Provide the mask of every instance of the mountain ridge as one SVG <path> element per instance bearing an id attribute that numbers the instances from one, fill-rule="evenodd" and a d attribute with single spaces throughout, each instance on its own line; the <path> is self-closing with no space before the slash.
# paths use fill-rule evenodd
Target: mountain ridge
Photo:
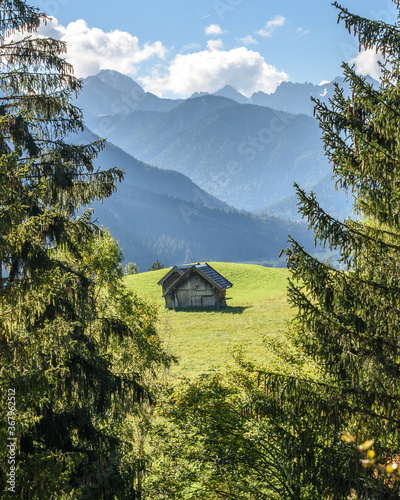
<path id="1" fill-rule="evenodd" d="M 118 240 L 124 252 L 126 261 L 136 262 L 142 270 L 146 270 L 157 259 L 167 265 L 197 261 L 225 260 L 230 261 L 270 261 L 279 266 L 278 254 L 285 244 L 288 232 L 302 238 L 312 249 L 312 242 L 305 225 L 281 220 L 275 217 L 259 216 L 234 209 L 214 198 L 202 190 L 183 174 L 150 166 L 132 157 L 122 150 L 108 143 L 93 164 L 97 167 L 108 168 L 116 165 L 125 171 L 125 178 L 111 197 L 93 203 L 94 217 L 98 223 L 110 229 L 112 236 Z M 91 142 L 99 138 L 91 131 L 86 128 L 83 134 L 73 137 L 73 142 L 80 143 Z"/>
<path id="2" fill-rule="evenodd" d="M 137 112 L 122 116 L 101 117 L 91 122 L 95 132 L 108 138 L 130 154 L 152 165 L 184 173 L 203 189 L 223 201 L 240 209 L 255 210 L 286 197 L 293 193 L 293 181 L 307 189 L 328 173 L 330 169 L 324 155 L 320 139 L 320 133 L 316 121 L 305 115 L 294 115 L 251 104 L 239 104 L 232 100 L 219 96 L 203 96 L 186 100 L 167 113 L 147 115 Z"/>
<path id="3" fill-rule="evenodd" d="M 86 106 L 84 102 L 88 97 L 89 93 L 96 90 L 100 81 L 120 94 L 117 100 L 119 105 L 114 103 L 113 107 L 114 113 L 107 112 L 104 114 L 120 114 L 124 112 L 128 113 L 137 110 L 169 111 L 187 99 L 212 95 L 228 98 L 240 104 L 252 104 L 297 114 L 306 114 L 311 116 L 313 112 L 313 105 L 311 101 L 311 97 L 317 98 L 326 103 L 332 97 L 336 84 L 344 88 L 346 96 L 349 92 L 348 85 L 340 75 L 331 81 L 327 81 L 316 84 L 309 82 L 295 82 L 285 81 L 280 83 L 274 92 L 268 94 L 262 91 L 255 92 L 249 97 L 244 96 L 232 86 L 228 84 L 213 93 L 199 91 L 194 93 L 188 98 L 171 99 L 161 98 L 144 90 L 141 86 L 130 77 L 113 70 L 103 70 L 96 74 L 83 79 L 83 90 L 81 94 L 85 97 L 78 100 L 78 105 Z M 367 76 L 366 81 L 374 86 L 379 83 L 371 77 Z"/>
<path id="4" fill-rule="evenodd" d="M 225 87 L 215 95 L 200 95 L 184 100 L 164 100 L 146 92 L 130 78 L 110 71 L 105 71 L 84 81 L 83 109 L 88 128 L 84 142 L 96 140 L 98 136 L 108 138 L 108 142 L 99 159 L 99 165 L 116 165 L 126 171 L 124 183 L 118 186 L 117 193 L 109 199 L 93 205 L 100 223 L 108 226 L 124 248 L 126 259 L 138 263 L 142 270 L 157 259 L 167 265 L 203 260 L 258 261 L 278 263 L 277 256 L 285 244 L 288 233 L 312 246 L 305 224 L 282 220 L 280 216 L 298 220 L 293 184 L 294 180 L 307 190 L 318 188 L 330 204 L 334 189 L 329 174 L 331 170 L 323 151 L 317 122 L 305 114 L 293 114 L 250 103 L 232 87 Z M 351 208 L 342 198 L 337 211 L 346 214 Z"/>

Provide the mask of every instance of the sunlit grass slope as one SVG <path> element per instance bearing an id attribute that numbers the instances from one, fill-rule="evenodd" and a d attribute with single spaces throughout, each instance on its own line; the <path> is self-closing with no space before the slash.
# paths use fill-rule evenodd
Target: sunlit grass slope
<path id="1" fill-rule="evenodd" d="M 159 331 L 169 351 L 179 358 L 179 366 L 173 369 L 173 373 L 191 376 L 203 372 L 232 360 L 231 351 L 240 344 L 243 348 L 247 358 L 263 364 L 267 363 L 270 355 L 263 344 L 263 335 L 272 336 L 276 339 L 284 339 L 286 325 L 292 314 L 286 298 L 286 289 L 288 274 L 286 269 L 265 268 L 257 265 L 213 262 L 209 264 L 235 285 L 227 291 L 227 307 L 220 310 L 166 310 L 161 288 L 157 283 L 169 269 L 142 273 L 126 277 L 126 283 L 128 287 L 157 305 L 159 312 Z"/>

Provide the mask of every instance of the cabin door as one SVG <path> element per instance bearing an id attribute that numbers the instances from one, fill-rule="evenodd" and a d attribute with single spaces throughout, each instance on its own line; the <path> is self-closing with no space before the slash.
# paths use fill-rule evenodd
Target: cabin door
<path id="1" fill-rule="evenodd" d="M 202 307 L 202 300 L 201 296 L 192 296 L 191 299 L 191 307 Z"/>
<path id="2" fill-rule="evenodd" d="M 202 296 L 201 301 L 202 299 L 202 306 L 207 308 L 210 307 L 214 307 L 215 305 L 215 300 L 214 295 L 210 295 L 208 296 Z"/>

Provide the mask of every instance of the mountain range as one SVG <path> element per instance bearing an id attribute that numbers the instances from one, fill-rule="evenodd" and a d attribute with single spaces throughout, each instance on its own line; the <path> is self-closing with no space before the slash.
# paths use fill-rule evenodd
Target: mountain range
<path id="1" fill-rule="evenodd" d="M 110 228 L 111 234 L 118 240 L 124 252 L 126 261 L 136 262 L 141 270 L 145 270 L 158 259 L 166 265 L 199 261 L 214 261 L 218 260 L 246 262 L 255 261 L 278 265 L 285 265 L 277 259 L 280 251 L 285 246 L 288 234 L 300 239 L 311 249 L 312 245 L 311 235 L 307 233 L 305 224 L 281 220 L 275 217 L 261 216 L 234 209 L 203 191 L 184 175 L 173 171 L 159 169 L 146 164 L 134 158 L 112 144 L 107 143 L 95 162 L 95 166 L 105 168 L 117 166 L 125 172 L 124 181 L 118 185 L 116 193 L 101 202 L 93 202 L 94 218 L 104 226 Z M 86 128 L 83 133 L 73 138 L 73 142 L 82 144 L 92 142 L 100 138 Z"/>
<path id="2" fill-rule="evenodd" d="M 316 121 L 304 115 L 293 115 L 254 105 L 241 105 L 229 99 L 215 96 L 205 96 L 187 100 L 167 113 L 137 111 L 123 116 L 112 116 L 102 117 L 91 126 L 98 135 L 103 132 L 110 141 L 134 156 L 150 164 L 167 169 L 173 169 L 186 175 L 202 188 L 223 201 L 240 209 L 255 210 L 266 204 L 273 203 L 293 193 L 293 182 L 297 182 L 305 188 L 309 188 L 329 172 L 329 165 L 324 157 L 319 136 L 319 130 Z"/>
<path id="3" fill-rule="evenodd" d="M 213 94 L 219 96 L 231 99 L 241 104 L 252 104 L 266 107 L 295 114 L 306 114 L 312 117 L 314 104 L 311 98 L 318 100 L 327 104 L 334 94 L 336 87 L 343 88 L 345 96 L 350 96 L 350 91 L 347 83 L 342 77 L 338 77 L 331 82 L 322 82 L 318 85 L 308 82 L 302 83 L 282 82 L 273 93 L 267 94 L 261 91 L 254 93 L 251 97 L 247 98 L 230 85 L 227 85 Z M 375 86 L 380 84 L 371 77 L 366 77 L 367 82 Z M 196 97 L 207 95 L 207 93 L 196 93 L 191 96 Z"/>
<path id="4" fill-rule="evenodd" d="M 97 75 L 89 77 L 83 80 L 84 85 L 76 103 L 85 110 L 85 116 L 87 120 L 100 115 L 120 115 L 139 110 L 167 112 L 182 103 L 185 99 L 164 99 L 146 91 L 131 78 L 116 71 L 108 70 L 102 70 Z M 302 114 L 313 115 L 313 104 L 311 97 L 319 100 L 327 104 L 334 94 L 336 85 L 344 89 L 346 95 L 350 94 L 348 85 L 342 77 L 337 77 L 332 81 L 327 81 L 316 84 L 308 82 L 300 83 L 282 82 L 273 93 L 267 94 L 261 91 L 255 93 L 248 98 L 228 84 L 213 94 L 202 92 L 194 93 L 191 98 L 213 95 L 230 99 L 240 104 L 251 104 L 270 108 L 294 114 Z M 367 82 L 375 86 L 380 84 L 371 77 L 366 77 Z"/>
<path id="5" fill-rule="evenodd" d="M 84 80 L 84 89 L 78 103 L 84 111 L 89 128 L 132 155 L 152 165 L 181 172 L 189 177 L 204 190 L 232 206 L 250 211 L 259 211 L 263 207 L 268 211 L 268 207 L 294 194 L 293 185 L 295 181 L 305 189 L 317 191 L 323 179 L 328 180 L 324 190 L 331 190 L 330 197 L 336 202 L 338 214 L 351 211 L 345 196 L 335 197 L 334 187 L 327 177 L 331 169 L 324 155 L 317 121 L 306 115 L 288 113 L 262 106 L 247 104 L 239 104 L 236 100 L 220 95 L 201 95 L 182 100 L 161 99 L 144 91 L 130 78 L 111 71 L 102 71 L 99 75 Z M 96 100 L 96 106 L 105 101 L 109 103 L 100 114 L 87 95 L 99 91 L 100 87 L 102 94 Z M 118 106 L 112 99 L 118 93 Z M 226 86 L 219 94 L 226 93 Z M 303 84 L 306 92 L 309 84 Z M 150 110 L 149 99 L 153 103 Z"/>
<path id="6" fill-rule="evenodd" d="M 290 113 L 277 108 L 286 91 L 288 102 L 293 104 L 290 94 L 296 88 L 296 107 L 309 101 L 310 84 L 282 84 L 275 93 L 276 109 L 265 105 L 252 104 L 252 100 L 265 101 L 275 97 L 256 93 L 249 100 L 228 85 L 214 94 L 196 94 L 187 99 L 163 99 L 145 91 L 130 78 L 114 71 L 107 70 L 85 79 L 77 103 L 83 110 L 87 127 L 83 135 L 74 139 L 85 142 L 106 136 L 109 142 L 97 161 L 103 166 L 118 166 L 126 172 L 125 181 L 111 198 L 94 205 L 96 216 L 102 224 L 109 226 L 124 248 L 127 260 L 135 261 L 143 268 L 158 258 L 168 265 L 199 260 L 275 261 L 289 234 L 297 233 L 307 245 L 312 243 L 304 225 L 289 221 L 299 220 L 293 186 L 294 181 L 306 189 L 321 193 L 322 206 L 344 218 L 351 210 L 351 205 L 343 194 L 339 196 L 335 193 L 328 162 L 324 156 L 317 122 L 306 114 Z"/>

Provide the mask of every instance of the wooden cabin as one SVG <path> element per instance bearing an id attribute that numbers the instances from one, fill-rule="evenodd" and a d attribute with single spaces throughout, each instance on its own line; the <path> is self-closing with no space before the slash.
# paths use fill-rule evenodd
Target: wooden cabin
<path id="1" fill-rule="evenodd" d="M 208 308 L 220 308 L 226 306 L 226 290 L 234 285 L 216 271 L 207 263 L 203 264 L 199 263 L 194 265 L 181 267 L 174 266 L 157 284 L 162 286 L 163 296 L 165 299 L 165 307 L 170 309 L 175 308 L 185 308 L 189 307 Z"/>

